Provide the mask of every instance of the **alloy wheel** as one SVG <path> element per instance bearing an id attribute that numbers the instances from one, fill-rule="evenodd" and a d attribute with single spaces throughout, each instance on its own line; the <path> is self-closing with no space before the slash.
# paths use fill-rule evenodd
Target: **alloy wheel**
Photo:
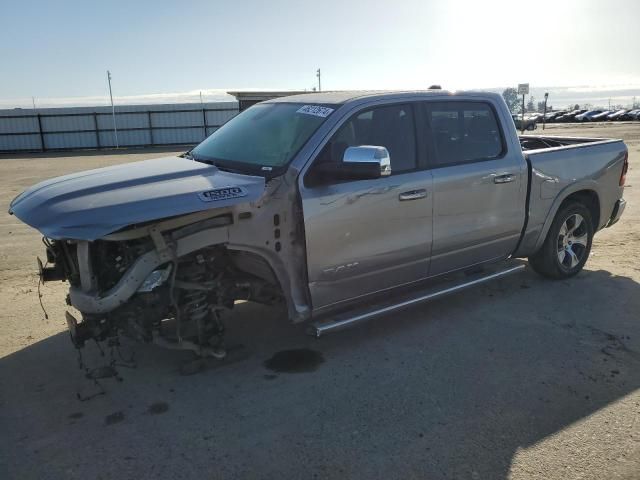
<path id="1" fill-rule="evenodd" d="M 560 265 L 566 270 L 570 270 L 576 267 L 584 258 L 587 252 L 588 240 L 588 231 L 585 219 L 581 215 L 576 213 L 571 215 L 565 220 L 560 229 L 557 242 L 557 254 Z"/>

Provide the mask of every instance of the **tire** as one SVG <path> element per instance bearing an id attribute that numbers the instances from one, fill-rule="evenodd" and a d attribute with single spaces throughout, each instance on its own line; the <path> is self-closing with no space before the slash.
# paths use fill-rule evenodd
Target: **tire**
<path id="1" fill-rule="evenodd" d="M 531 124 L 528 124 L 526 129 L 529 131 L 531 131 L 535 130 L 536 126 L 534 123 L 529 123 Z"/>
<path id="2" fill-rule="evenodd" d="M 529 265 L 539 274 L 550 279 L 564 279 L 572 277 L 582 270 L 588 258 L 591 249 L 594 232 L 593 220 L 590 212 L 583 203 L 571 202 L 560 209 L 554 219 L 543 244 L 539 251 L 529 257 Z"/>

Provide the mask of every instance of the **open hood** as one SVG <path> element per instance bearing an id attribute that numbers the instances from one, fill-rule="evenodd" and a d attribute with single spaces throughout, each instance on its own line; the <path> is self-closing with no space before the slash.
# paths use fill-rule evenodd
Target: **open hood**
<path id="1" fill-rule="evenodd" d="M 265 179 L 261 177 L 224 172 L 214 166 L 179 157 L 167 157 L 86 171 L 55 178 L 37 184 L 16 197 L 11 203 L 9 212 L 51 239 L 95 240 L 129 225 L 257 200 L 264 191 Z"/>

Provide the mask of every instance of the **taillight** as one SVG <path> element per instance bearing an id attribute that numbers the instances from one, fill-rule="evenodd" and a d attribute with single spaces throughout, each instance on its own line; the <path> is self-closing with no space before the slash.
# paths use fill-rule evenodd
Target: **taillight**
<path id="1" fill-rule="evenodd" d="M 626 180 L 626 176 L 628 169 L 628 151 L 626 151 L 624 157 L 624 161 L 622 170 L 619 182 L 619 186 L 623 187 L 625 184 Z"/>

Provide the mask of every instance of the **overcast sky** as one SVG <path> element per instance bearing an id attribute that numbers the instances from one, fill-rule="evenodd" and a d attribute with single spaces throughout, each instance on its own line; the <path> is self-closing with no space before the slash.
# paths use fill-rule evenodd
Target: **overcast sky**
<path id="1" fill-rule="evenodd" d="M 0 22 L 0 100 L 4 106 L 27 99 L 83 97 L 106 98 L 106 69 L 112 70 L 115 97 L 217 89 L 263 88 L 268 89 L 310 89 L 316 84 L 315 68 L 322 67 L 323 89 L 401 89 L 424 88 L 436 82 L 449 89 L 502 87 L 528 81 L 533 86 L 586 86 L 590 88 L 616 87 L 640 95 L 640 42 L 638 35 L 640 0 L 490 0 L 472 1 L 433 0 L 356 1 L 342 0 L 290 1 L 270 1 L 215 0 L 170 2 L 162 0 L 57 1 L 3 0 Z"/>

